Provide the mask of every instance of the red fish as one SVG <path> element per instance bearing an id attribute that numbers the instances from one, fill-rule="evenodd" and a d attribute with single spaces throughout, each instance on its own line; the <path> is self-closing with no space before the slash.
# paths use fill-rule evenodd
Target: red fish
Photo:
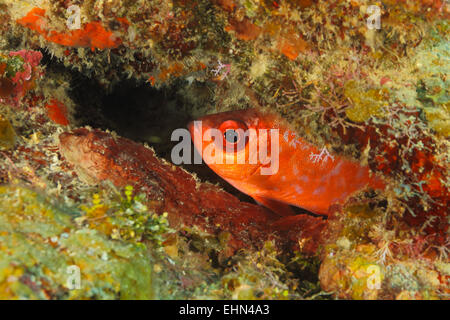
<path id="1" fill-rule="evenodd" d="M 203 157 L 208 166 L 220 176 L 240 191 L 253 197 L 256 201 L 282 216 L 293 215 L 294 212 L 290 206 L 300 207 L 317 214 L 327 215 L 331 205 L 344 203 L 348 196 L 367 187 L 375 189 L 381 189 L 385 187 L 385 182 L 380 178 L 372 174 L 367 166 L 362 165 L 358 162 L 345 157 L 333 154 L 324 147 L 318 147 L 304 140 L 288 127 L 285 122 L 276 115 L 252 109 L 226 112 L 206 116 L 199 119 L 201 122 L 190 122 L 189 129 L 196 149 Z M 261 147 L 267 149 L 267 156 L 258 157 L 256 162 L 250 161 L 256 151 L 251 143 L 251 139 L 257 139 L 258 145 L 258 153 Z M 209 158 L 205 159 L 205 152 L 208 148 L 222 153 L 223 163 L 217 163 Z M 219 141 L 208 137 L 208 129 L 218 129 L 221 134 Z M 274 132 L 274 138 L 269 134 L 263 136 L 261 129 Z M 257 136 L 246 134 L 251 129 L 256 130 Z M 273 161 L 278 160 L 278 167 L 268 162 L 268 158 Z M 225 148 L 227 143 L 237 147 L 232 150 Z M 245 163 L 238 163 L 238 157 L 245 157 Z M 271 174 L 262 174 L 263 169 L 272 170 Z M 273 148 L 273 144 L 278 144 L 278 148 Z"/>

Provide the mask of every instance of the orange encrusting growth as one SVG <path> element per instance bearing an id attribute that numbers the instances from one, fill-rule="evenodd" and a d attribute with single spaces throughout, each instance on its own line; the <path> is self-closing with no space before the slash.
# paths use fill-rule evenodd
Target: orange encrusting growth
<path id="1" fill-rule="evenodd" d="M 153 87 L 158 79 L 162 84 L 163 83 L 170 79 L 172 77 L 179 77 L 187 74 L 187 70 L 182 63 L 179 62 L 175 62 L 167 67 L 161 69 L 159 73 L 156 77 L 152 76 L 149 77 L 148 81 Z M 206 65 L 202 62 L 198 61 L 196 65 L 192 67 L 192 71 L 194 72 L 206 69 Z"/>
<path id="2" fill-rule="evenodd" d="M 306 51 L 309 47 L 308 43 L 301 37 L 294 34 L 290 34 L 292 35 L 287 35 L 284 37 L 280 37 L 278 45 L 279 50 L 287 57 L 291 60 L 295 60 L 298 56 L 301 53 Z"/>
<path id="3" fill-rule="evenodd" d="M 117 48 L 122 42 L 122 40 L 114 35 L 113 32 L 107 30 L 97 21 L 86 23 L 81 29 L 71 30 L 68 32 L 60 32 L 48 30 L 48 24 L 45 15 L 45 10 L 40 8 L 33 8 L 26 16 L 18 20 L 16 22 L 25 27 L 35 31 L 41 35 L 48 41 L 65 46 L 78 47 L 87 47 L 93 49 Z"/>
<path id="4" fill-rule="evenodd" d="M 170 76 L 174 76 L 176 77 L 181 76 L 184 68 L 182 63 L 179 63 L 177 62 L 173 64 L 166 68 L 163 68 L 157 78 L 163 82 L 164 82 L 168 80 Z"/>
<path id="5" fill-rule="evenodd" d="M 261 28 L 252 23 L 251 23 L 249 19 L 245 19 L 241 21 L 231 20 L 229 22 L 230 24 L 225 27 L 225 31 L 235 31 L 236 37 L 240 40 L 248 41 L 251 40 L 255 40 L 261 33 Z"/>
<path id="6" fill-rule="evenodd" d="M 59 101 L 55 99 L 50 100 L 50 104 L 46 105 L 47 110 L 48 114 L 48 117 L 54 122 L 61 125 L 67 125 L 70 123 L 69 122 L 66 115 L 67 113 L 67 109 L 65 105 Z"/>

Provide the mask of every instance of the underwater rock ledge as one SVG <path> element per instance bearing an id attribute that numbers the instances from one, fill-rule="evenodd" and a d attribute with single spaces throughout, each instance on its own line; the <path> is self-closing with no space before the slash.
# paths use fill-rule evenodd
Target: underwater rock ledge
<path id="1" fill-rule="evenodd" d="M 322 219 L 304 215 L 291 222 L 288 229 L 272 224 L 280 218 L 263 207 L 241 201 L 214 185 L 200 182 L 191 174 L 179 167 L 157 158 L 153 150 L 130 140 L 95 129 L 81 128 L 63 133 L 59 136 L 61 153 L 76 169 L 80 176 L 87 176 L 95 181 L 110 180 L 115 186 L 122 187 L 130 185 L 144 193 L 149 199 L 154 200 L 154 211 L 160 214 L 167 211 L 169 221 L 174 228 L 183 225 L 200 227 L 213 234 L 222 233 L 230 234 L 227 244 L 230 255 L 243 248 L 260 248 L 267 239 L 276 238 L 280 244 L 298 248 L 298 242 L 303 243 L 302 249 L 305 253 L 314 254 L 320 242 L 320 235 L 325 223 Z"/>
<path id="2" fill-rule="evenodd" d="M 0 0 L 0 199 L 0 297 L 42 299 L 91 298 L 98 299 L 162 297 L 153 293 L 149 285 L 161 278 L 165 285 L 183 294 L 166 294 L 170 298 L 204 298 L 202 289 L 228 288 L 228 295 L 209 294 L 208 298 L 304 298 L 297 288 L 308 282 L 302 271 L 314 265 L 302 257 L 319 254 L 320 270 L 314 266 L 313 294 L 307 287 L 309 297 L 322 290 L 344 299 L 450 299 L 449 177 L 450 117 L 449 3 L 442 0 L 390 0 L 374 3 L 370 0 L 275 0 L 143 0 L 79 1 L 43 0 L 30 1 Z M 368 164 L 371 170 L 391 181 L 389 189 L 380 194 L 358 193 L 325 221 L 305 214 L 279 222 L 268 210 L 239 200 L 213 184 L 199 182 L 193 175 L 158 158 L 152 150 L 140 144 L 97 129 L 75 128 L 86 126 L 120 131 L 101 121 L 103 110 L 98 97 L 123 85 L 125 79 L 155 90 L 166 90 L 183 98 L 179 104 L 148 103 L 152 96 L 125 90 L 119 108 L 134 114 L 141 127 L 165 127 L 160 135 L 135 134 L 137 141 L 164 144 L 170 130 L 166 124 L 149 122 L 131 107 L 135 101 L 141 109 L 156 108 L 146 118 L 165 118 L 172 108 L 188 118 L 228 110 L 265 107 L 280 114 L 304 139 Z M 140 229 L 141 220 L 165 219 L 165 211 L 177 233 L 165 240 L 166 261 L 177 258 L 182 262 L 152 265 L 141 233 L 126 244 L 122 239 Z M 113 194 L 123 192 L 107 188 L 105 180 L 121 188 L 129 185 L 149 198 L 149 209 L 132 216 L 116 217 L 116 210 L 106 212 Z M 66 291 L 61 267 L 74 263 L 82 265 L 92 291 Z M 368 6 L 379 5 L 381 29 L 367 28 Z M 242 273 L 217 276 L 218 253 Z M 71 4 L 79 5 L 81 22 L 79 30 L 68 30 Z M 199 249 L 196 240 L 218 244 L 214 254 Z M 68 221 L 66 211 L 84 221 L 81 226 Z M 87 89 L 81 81 L 93 81 L 98 89 Z M 247 251 L 246 265 L 238 262 L 241 251 Z M 124 236 L 112 231 L 125 223 Z M 185 127 L 175 116 L 170 122 Z M 185 225 L 193 234 L 182 235 Z M 174 275 L 164 274 L 164 268 L 173 270 Z M 91 199 L 94 192 L 103 196 Z M 74 92 L 84 97 L 78 101 Z M 57 232 L 44 232 L 55 227 Z"/>

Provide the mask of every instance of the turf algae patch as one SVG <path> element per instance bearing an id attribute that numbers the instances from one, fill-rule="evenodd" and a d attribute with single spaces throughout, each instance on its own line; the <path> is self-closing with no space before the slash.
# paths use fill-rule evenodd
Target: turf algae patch
<path id="1" fill-rule="evenodd" d="M 48 199 L 29 189 L 16 186 L 1 186 L 0 191 L 0 200 L 2 204 L 0 211 L 0 297 L 4 299 L 87 299 L 91 298 L 102 299 L 148 299 L 153 297 L 151 278 L 152 267 L 149 261 L 145 245 L 112 240 L 95 230 L 78 227 L 74 220 L 79 214 L 75 211 L 60 209 L 51 204 Z M 71 268 L 80 268 L 80 289 L 69 286 Z"/>
<path id="2" fill-rule="evenodd" d="M 16 134 L 9 120 L 0 115 L 0 150 L 6 150 L 11 149 L 14 147 L 16 140 Z"/>

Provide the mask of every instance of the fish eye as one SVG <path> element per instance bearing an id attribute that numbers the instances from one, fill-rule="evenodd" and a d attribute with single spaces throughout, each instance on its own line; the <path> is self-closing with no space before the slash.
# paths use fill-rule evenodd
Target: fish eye
<path id="1" fill-rule="evenodd" d="M 236 143 L 239 141 L 239 135 L 237 131 L 233 129 L 227 129 L 224 134 L 224 137 L 227 142 L 235 144 Z"/>
<path id="2" fill-rule="evenodd" d="M 238 149 L 245 147 L 248 141 L 247 131 L 248 129 L 244 121 L 237 120 L 227 120 L 222 122 L 219 128 L 223 134 L 224 140 L 224 150 L 227 144 L 230 145 L 237 145 Z"/>

